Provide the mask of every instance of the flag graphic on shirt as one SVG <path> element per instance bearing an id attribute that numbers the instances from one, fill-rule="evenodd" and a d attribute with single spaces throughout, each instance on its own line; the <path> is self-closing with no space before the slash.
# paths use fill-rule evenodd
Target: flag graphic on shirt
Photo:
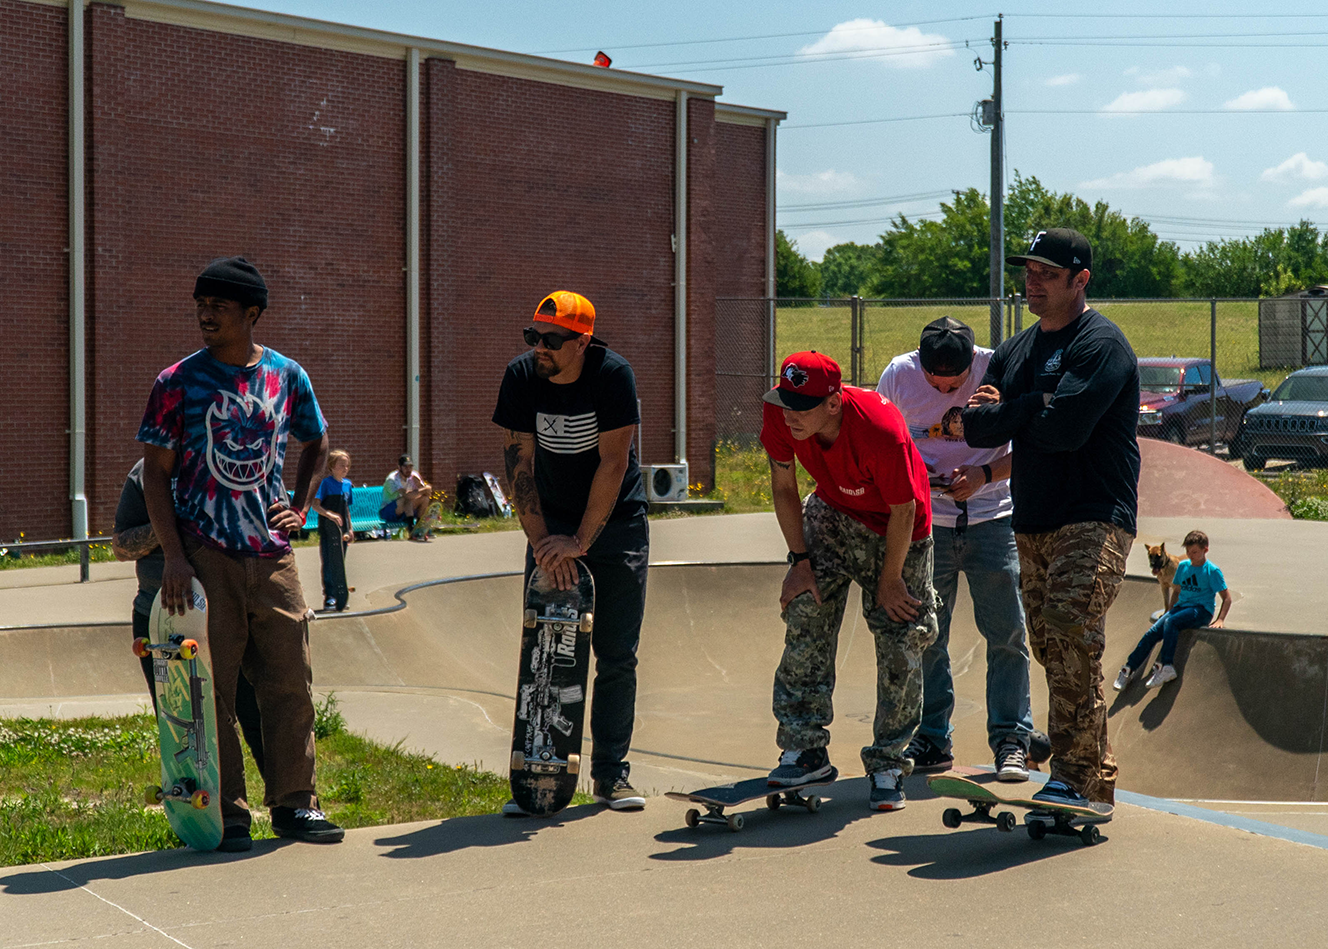
<path id="1" fill-rule="evenodd" d="M 598 444 L 598 432 L 597 415 L 594 411 L 580 415 L 568 416 L 536 413 L 536 435 L 538 443 L 544 449 L 553 453 L 567 455 L 577 454 L 596 448 Z"/>

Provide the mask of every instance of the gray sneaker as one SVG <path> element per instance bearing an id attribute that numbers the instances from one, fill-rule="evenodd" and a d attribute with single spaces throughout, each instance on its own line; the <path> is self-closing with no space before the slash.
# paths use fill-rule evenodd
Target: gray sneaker
<path id="1" fill-rule="evenodd" d="M 505 817 L 521 817 L 530 816 L 528 811 L 523 808 L 513 799 L 505 803 L 501 809 L 501 814 Z"/>
<path id="2" fill-rule="evenodd" d="M 622 775 L 613 781 L 595 781 L 593 787 L 593 798 L 596 803 L 604 804 L 614 810 L 639 810 L 644 808 L 645 800 L 631 785 L 626 775 Z"/>
<path id="3" fill-rule="evenodd" d="M 768 774 L 768 785 L 776 787 L 794 787 L 817 781 L 830 775 L 834 770 L 829 761 L 826 749 L 822 747 L 802 750 L 787 750 L 782 753 L 778 766 Z"/>
<path id="4" fill-rule="evenodd" d="M 869 809 L 876 811 L 890 811 L 899 810 L 905 807 L 906 800 L 902 785 L 902 771 L 898 768 L 874 772 L 869 777 L 870 790 Z"/>
<path id="5" fill-rule="evenodd" d="M 1016 782 L 1027 781 L 1029 777 L 1026 751 L 1018 742 L 1006 739 L 998 746 L 995 757 L 996 776 L 998 781 L 1007 782 Z"/>

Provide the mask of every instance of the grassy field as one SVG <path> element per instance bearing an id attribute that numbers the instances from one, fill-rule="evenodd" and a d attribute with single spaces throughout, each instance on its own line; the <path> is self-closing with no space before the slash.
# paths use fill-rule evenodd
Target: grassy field
<path id="1" fill-rule="evenodd" d="M 145 713 L 115 718 L 0 720 L 0 866 L 181 847 L 160 806 L 143 804 L 143 789 L 160 781 L 155 718 Z M 350 828 L 496 812 L 510 795 L 507 779 L 466 766 L 441 764 L 432 757 L 380 744 L 347 731 L 332 695 L 319 704 L 316 734 L 321 805 L 334 822 Z M 273 837 L 267 813 L 260 805 L 263 783 L 246 749 L 246 775 L 254 813 L 253 837 Z M 577 804 L 590 799 L 578 794 Z"/>
<path id="2" fill-rule="evenodd" d="M 954 302 L 886 305 L 867 303 L 864 317 L 862 370 L 857 384 L 873 387 L 885 365 L 896 355 L 916 349 L 922 327 L 941 316 L 954 316 L 973 327 L 980 345 L 989 342 L 990 308 L 985 304 Z M 1126 334 L 1138 356 L 1209 356 L 1210 347 L 1210 304 L 1206 302 L 1104 302 L 1094 304 Z M 851 362 L 850 310 L 847 306 L 811 307 L 782 306 L 777 313 L 775 352 L 781 357 L 800 350 L 815 349 L 836 358 L 847 375 Z M 1271 389 L 1289 372 L 1284 369 L 1263 370 L 1258 367 L 1258 305 L 1256 300 L 1217 304 L 1217 363 L 1219 376 L 1226 378 L 1257 378 Z M 1026 329 L 1036 318 L 1025 310 L 1022 323 Z"/>

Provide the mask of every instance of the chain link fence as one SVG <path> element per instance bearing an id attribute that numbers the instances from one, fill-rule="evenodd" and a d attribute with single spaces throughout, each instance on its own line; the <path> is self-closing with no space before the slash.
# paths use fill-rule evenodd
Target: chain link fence
<path id="1" fill-rule="evenodd" d="M 743 442 L 755 438 L 760 429 L 760 395 L 773 384 L 778 365 L 791 352 L 815 349 L 839 361 L 846 383 L 873 388 L 890 359 L 917 348 L 922 327 L 943 316 L 951 316 L 973 327 L 979 345 L 993 346 L 1035 322 L 1017 293 L 1007 298 L 905 299 L 867 299 L 721 298 L 717 302 L 716 361 L 717 438 Z M 1240 378 L 1256 378 L 1271 390 L 1300 362 L 1303 347 L 1273 351 L 1267 330 L 1261 358 L 1259 299 L 1089 299 L 1089 303 L 1122 328 L 1138 356 L 1214 357 L 1217 374 L 1224 382 Z M 1318 341 L 1307 323 L 1310 342 Z"/>

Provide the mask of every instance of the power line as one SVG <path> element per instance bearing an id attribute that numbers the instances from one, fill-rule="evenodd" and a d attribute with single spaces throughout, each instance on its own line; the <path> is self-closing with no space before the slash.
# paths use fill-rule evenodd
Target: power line
<path id="1" fill-rule="evenodd" d="M 752 62 L 756 65 L 781 65 L 795 63 L 833 61 L 843 59 L 867 59 L 898 55 L 911 55 L 949 51 L 966 48 L 967 40 L 947 40 L 942 42 L 901 46 L 875 47 L 820 54 L 782 53 L 736 58 L 644 64 L 631 64 L 630 69 L 639 70 L 730 64 Z M 723 68 L 745 68 L 731 65 Z M 753 62 L 758 60 L 769 60 L 769 62 Z"/>
<path id="2" fill-rule="evenodd" d="M 938 198 L 953 194 L 956 189 L 944 189 L 903 195 L 819 203 L 812 203 L 795 205 L 783 204 L 779 206 L 779 211 L 795 212 L 799 211 L 844 209 L 894 203 L 910 202 Z"/>
<path id="3" fill-rule="evenodd" d="M 796 129 L 807 129 L 875 124 L 913 121 L 968 116 L 969 112 L 947 113 L 927 115 L 884 118 L 808 124 L 780 125 L 780 131 Z"/>

